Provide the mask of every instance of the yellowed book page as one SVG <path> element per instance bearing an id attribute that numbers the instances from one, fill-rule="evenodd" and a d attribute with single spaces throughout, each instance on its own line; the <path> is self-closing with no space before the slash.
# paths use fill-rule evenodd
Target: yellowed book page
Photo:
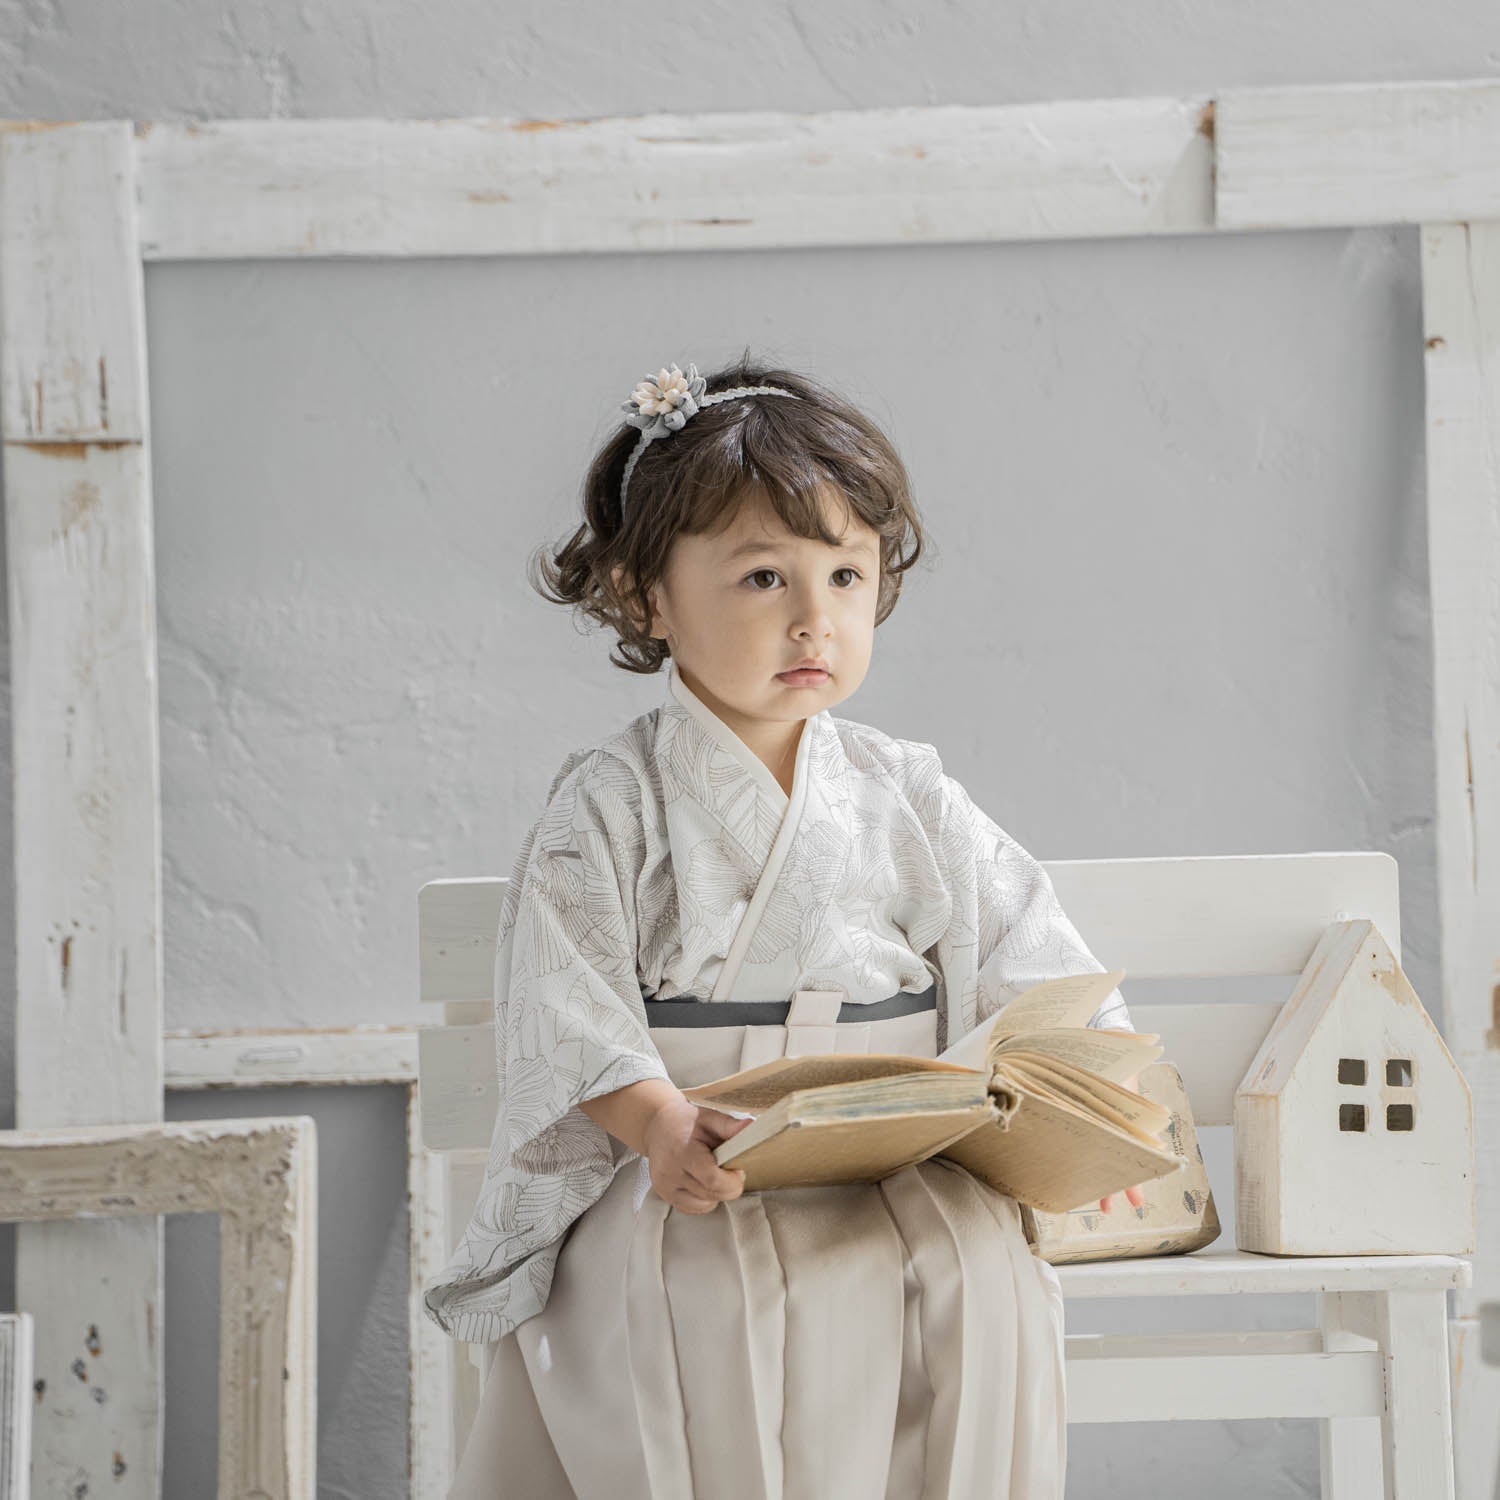
<path id="1" fill-rule="evenodd" d="M 983 1125 L 940 1151 L 1018 1201 L 1049 1212 L 1064 1213 L 1082 1204 L 1179 1170 L 1182 1159 L 1169 1151 L 1120 1136 L 1101 1123 L 1036 1095 L 1022 1098 L 1006 1129 Z"/>
<path id="2" fill-rule="evenodd" d="M 1124 976 L 1125 971 L 1108 971 L 1104 973 L 1063 976 L 1037 985 L 1014 998 L 1000 1012 L 978 1025 L 939 1054 L 939 1059 L 982 1070 L 992 1050 L 1006 1037 L 1026 1030 L 1085 1026 Z"/>
<path id="3" fill-rule="evenodd" d="M 777 1059 L 683 1091 L 686 1098 L 697 1104 L 759 1112 L 793 1091 L 914 1073 L 948 1073 L 975 1072 L 938 1059 L 885 1054 L 836 1053 Z"/>
<path id="4" fill-rule="evenodd" d="M 830 1119 L 870 1118 L 892 1113 L 935 1113 L 978 1106 L 990 1096 L 983 1076 L 963 1069 L 949 1074 L 919 1073 L 856 1081 L 791 1091 L 757 1116 L 761 1119 L 776 1116 L 805 1123 Z"/>
<path id="5" fill-rule="evenodd" d="M 1044 1091 L 1056 1100 L 1060 1098 L 1087 1117 L 1098 1121 L 1106 1128 L 1125 1133 L 1145 1143 L 1154 1144 L 1170 1122 L 1170 1111 L 1142 1096 L 1109 1081 L 1076 1074 L 1044 1057 L 1011 1052 L 996 1064 L 992 1078 L 993 1085 L 1023 1095 Z"/>
<path id="6" fill-rule="evenodd" d="M 1002 1057 L 1017 1049 L 1044 1054 L 1059 1061 L 1122 1084 L 1163 1053 L 1157 1035 L 1117 1030 L 1069 1028 L 1031 1031 L 1008 1038 L 1001 1043 L 996 1056 Z"/>
<path id="7" fill-rule="evenodd" d="M 963 1136 L 994 1122 L 996 1112 L 993 1103 L 987 1099 L 967 1108 L 940 1114 L 928 1113 L 851 1121 L 830 1120 L 791 1124 L 762 1139 L 744 1142 L 762 1121 L 758 1121 L 716 1148 L 715 1159 L 723 1166 L 745 1170 L 745 1191 L 787 1186 L 876 1181 L 916 1161 L 925 1160 Z"/>
<path id="8" fill-rule="evenodd" d="M 997 1037 L 1035 1029 L 1048 1029 L 1060 1027 L 1084 1027 L 1125 976 L 1125 970 L 1062 976 L 1031 988 L 1009 1002 L 997 1015 Z"/>

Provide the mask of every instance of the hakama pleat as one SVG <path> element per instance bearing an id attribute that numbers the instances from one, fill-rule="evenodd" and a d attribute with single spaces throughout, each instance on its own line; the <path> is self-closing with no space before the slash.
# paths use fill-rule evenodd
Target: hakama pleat
<path id="1" fill-rule="evenodd" d="M 607 1191 L 568 1230 L 546 1307 L 498 1343 L 451 1500 L 1063 1500 L 1066 1455 L 1063 1302 L 1056 1272 L 1031 1252 L 1014 1201 L 943 1158 L 911 1165 L 878 1183 L 784 1188 L 745 1194 L 698 1216 L 675 1210 L 651 1190 L 646 1162 L 623 1164 Z"/>

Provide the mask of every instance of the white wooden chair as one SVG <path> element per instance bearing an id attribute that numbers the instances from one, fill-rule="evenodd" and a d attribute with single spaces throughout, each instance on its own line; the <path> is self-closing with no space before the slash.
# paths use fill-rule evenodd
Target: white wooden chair
<path id="1" fill-rule="evenodd" d="M 1321 1419 L 1321 1477 L 1324 1500 L 1453 1500 L 1447 1290 L 1470 1285 L 1471 1267 L 1464 1257 L 1436 1255 L 1285 1257 L 1244 1253 L 1220 1242 L 1192 1254 L 1059 1266 L 1066 1299 L 1174 1297 L 1199 1294 L 1315 1293 L 1319 1326 L 1302 1330 L 1067 1336 L 1068 1420 L 1077 1423 L 1295 1417 Z M 1126 986 L 1145 979 L 1299 975 L 1329 922 L 1369 916 L 1400 958 L 1397 865 L 1386 853 L 1354 852 L 1045 862 L 1064 908 L 1102 964 L 1127 971 Z M 496 1107 L 491 997 L 493 954 L 504 879 L 430 881 L 419 893 L 422 999 L 445 1005 L 444 1025 L 421 1029 L 419 1057 L 420 1119 L 424 1142 L 447 1159 L 447 1245 L 456 1243 L 478 1191 Z M 1208 984 L 1184 1004 L 1130 1004 L 1137 1030 L 1160 1033 L 1167 1056 L 1181 1070 L 1198 1125 L 1233 1125 L 1233 1094 L 1282 1003 L 1216 1001 Z M 451 1371 L 454 1448 L 468 1432 L 487 1362 L 485 1347 L 455 1343 Z M 1233 1203 L 1234 1183 L 1213 1180 L 1217 1201 Z"/>

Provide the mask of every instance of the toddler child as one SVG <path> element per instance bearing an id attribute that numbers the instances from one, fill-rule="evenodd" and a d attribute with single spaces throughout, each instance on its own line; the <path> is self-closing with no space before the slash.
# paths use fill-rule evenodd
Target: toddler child
<path id="1" fill-rule="evenodd" d="M 499 1108 L 484 1185 L 452 1262 L 424 1291 L 428 1314 L 458 1339 L 495 1343 L 488 1375 L 450 1500 L 1063 1500 L 1065 1457 L 1062 1300 L 1056 1273 L 1028 1247 L 1015 1201 L 941 1157 L 873 1182 L 743 1192 L 743 1173 L 718 1166 L 712 1150 L 747 1122 L 688 1102 L 681 1090 L 778 1056 L 848 1050 L 935 1056 L 1030 986 L 1064 974 L 1103 971 L 1061 909 L 1046 872 L 947 776 L 934 747 L 833 715 L 867 674 L 877 625 L 888 617 L 924 540 L 901 459 L 877 424 L 809 376 L 752 365 L 747 357 L 707 377 L 672 366 L 642 380 L 587 474 L 582 524 L 539 568 L 538 588 L 613 630 L 617 667 L 668 676 L 662 704 L 561 763 L 504 895 L 494 973 Z M 1118 989 L 1089 1024 L 1130 1027 Z"/>

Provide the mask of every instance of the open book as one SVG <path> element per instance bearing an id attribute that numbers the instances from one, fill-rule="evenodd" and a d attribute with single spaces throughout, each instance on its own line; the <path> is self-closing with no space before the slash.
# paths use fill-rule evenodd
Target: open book
<path id="1" fill-rule="evenodd" d="M 1056 1214 L 1180 1169 L 1183 1159 L 1161 1142 L 1171 1111 L 1122 1085 L 1163 1052 L 1155 1035 L 1085 1025 L 1124 976 L 1124 970 L 1057 978 L 1026 991 L 935 1058 L 883 1054 L 839 1053 L 786 1057 L 682 1091 L 696 1104 L 754 1120 L 714 1150 L 719 1165 L 745 1170 L 745 1189 L 877 1180 L 932 1156 L 948 1157 L 1022 1204 Z"/>

